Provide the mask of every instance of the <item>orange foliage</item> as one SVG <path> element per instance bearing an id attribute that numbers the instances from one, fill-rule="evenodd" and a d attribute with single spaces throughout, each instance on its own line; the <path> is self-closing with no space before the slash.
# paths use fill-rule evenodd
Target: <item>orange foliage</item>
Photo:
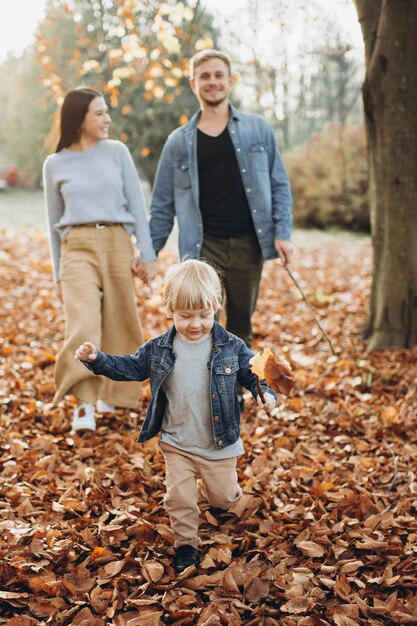
<path id="1" fill-rule="evenodd" d="M 294 214 L 296 222 L 299 226 L 327 227 L 331 225 L 345 227 L 360 231 L 369 231 L 369 215 L 367 191 L 368 172 L 367 163 L 365 130 L 362 126 L 357 128 L 343 128 L 337 125 L 330 125 L 326 132 L 315 136 L 305 143 L 285 155 L 285 161 L 291 181 L 294 200 Z"/>
<path id="2" fill-rule="evenodd" d="M 293 262 L 304 284 L 332 295 L 317 311 L 337 351 L 333 356 L 311 321 L 310 314 L 283 268 L 276 263 L 266 263 L 258 307 L 254 317 L 254 350 L 261 352 L 269 345 L 280 346 L 294 373 L 292 397 L 282 397 L 277 415 L 267 419 L 264 410 L 248 398 L 241 422 L 245 453 L 236 460 L 239 478 L 245 492 L 238 504 L 226 513 L 215 513 L 202 498 L 200 524 L 202 562 L 198 570 L 176 577 L 172 568 L 173 536 L 164 506 L 164 462 L 156 438 L 141 446 L 135 441 L 149 401 L 149 384 L 144 385 L 137 411 L 119 409 L 98 418 L 96 433 L 70 433 L 71 397 L 53 408 L 53 362 L 64 336 L 63 308 L 54 294 L 46 236 L 3 230 L 1 234 L 0 306 L 0 439 L 1 449 L 0 584 L 1 622 L 9 626 L 44 623 L 101 626 L 108 624 L 232 624 L 296 626 L 319 624 L 357 625 L 414 624 L 417 611 L 416 493 L 417 457 L 417 349 L 369 352 L 360 335 L 370 289 L 371 253 L 369 241 L 315 241 L 299 245 Z M 169 247 L 158 256 L 159 272 L 149 287 L 138 283 L 138 307 L 147 339 L 165 331 L 170 323 L 160 309 L 164 272 L 176 257 Z"/>

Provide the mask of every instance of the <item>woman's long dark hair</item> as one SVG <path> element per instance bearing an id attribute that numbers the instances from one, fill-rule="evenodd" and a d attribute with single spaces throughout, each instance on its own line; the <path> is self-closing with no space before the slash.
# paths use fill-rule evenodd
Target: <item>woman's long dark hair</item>
<path id="1" fill-rule="evenodd" d="M 60 117 L 60 137 L 55 152 L 60 152 L 63 148 L 67 148 L 72 144 L 78 140 L 79 136 L 80 128 L 90 105 L 91 101 L 97 97 L 102 97 L 102 94 L 94 90 L 87 88 L 77 88 L 68 92 L 65 97 L 61 108 Z"/>

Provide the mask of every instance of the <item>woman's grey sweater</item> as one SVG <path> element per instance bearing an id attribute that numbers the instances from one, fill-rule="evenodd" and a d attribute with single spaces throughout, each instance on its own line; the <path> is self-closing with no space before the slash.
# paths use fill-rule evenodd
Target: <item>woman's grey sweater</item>
<path id="1" fill-rule="evenodd" d="M 72 226 L 88 223 L 111 222 L 122 224 L 130 234 L 135 235 L 137 247 L 140 251 L 140 260 L 145 263 L 155 260 L 146 212 L 143 190 L 131 155 L 127 147 L 119 140 L 99 140 L 93 148 L 83 151 L 75 151 L 64 149 L 47 157 L 43 167 L 43 180 L 50 235 L 50 242 L 54 276 L 55 280 L 59 280 L 59 271 L 61 240 L 68 233 Z"/>

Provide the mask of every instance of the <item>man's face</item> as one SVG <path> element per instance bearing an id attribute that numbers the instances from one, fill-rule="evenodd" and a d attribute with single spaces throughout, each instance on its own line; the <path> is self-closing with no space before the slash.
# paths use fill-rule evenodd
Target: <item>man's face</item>
<path id="1" fill-rule="evenodd" d="M 193 92 L 201 104 L 216 107 L 228 99 L 229 94 L 233 85 L 233 80 L 229 73 L 228 67 L 224 61 L 218 58 L 213 58 L 205 61 L 198 66 L 194 72 L 194 78 L 189 80 Z"/>

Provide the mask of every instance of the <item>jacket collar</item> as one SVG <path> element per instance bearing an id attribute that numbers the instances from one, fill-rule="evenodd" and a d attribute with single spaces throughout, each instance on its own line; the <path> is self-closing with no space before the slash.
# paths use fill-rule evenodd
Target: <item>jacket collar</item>
<path id="1" fill-rule="evenodd" d="M 230 335 L 216 322 L 214 322 L 213 329 L 213 344 L 218 347 L 227 343 L 230 339 Z M 175 326 L 173 326 L 157 340 L 157 344 L 158 346 L 166 348 L 173 350 L 173 343 L 176 332 L 177 332 Z"/>
<path id="2" fill-rule="evenodd" d="M 180 129 L 185 133 L 192 132 L 197 126 L 198 120 L 201 114 L 201 110 L 198 110 L 193 116 L 187 124 Z M 238 121 L 242 118 L 242 115 L 233 105 L 229 104 L 229 109 L 231 114 L 231 118 Z"/>

